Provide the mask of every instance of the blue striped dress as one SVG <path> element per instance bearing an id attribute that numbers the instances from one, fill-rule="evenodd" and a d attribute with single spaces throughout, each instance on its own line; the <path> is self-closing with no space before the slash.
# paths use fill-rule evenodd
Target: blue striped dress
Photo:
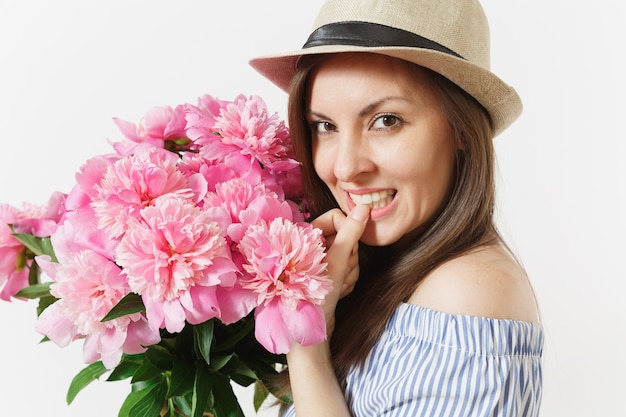
<path id="1" fill-rule="evenodd" d="M 542 373 L 541 358 L 543 346 L 543 327 L 535 323 L 448 314 L 409 304 L 401 304 L 392 317 L 383 334 L 363 364 L 351 370 L 348 376 L 345 396 L 354 417 L 455 417 L 482 416 L 498 417 L 539 416 L 542 390 Z M 296 416 L 293 407 L 285 412 L 285 417 Z"/>

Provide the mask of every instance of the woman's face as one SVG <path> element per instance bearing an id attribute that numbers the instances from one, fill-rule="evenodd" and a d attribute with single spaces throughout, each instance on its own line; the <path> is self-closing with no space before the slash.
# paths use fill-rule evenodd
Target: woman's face
<path id="1" fill-rule="evenodd" d="M 312 132 L 313 163 L 318 176 L 326 183 L 343 211 L 347 213 L 357 204 L 371 205 L 370 220 L 361 239 L 365 244 L 377 246 L 394 244 L 404 237 L 419 234 L 438 213 L 450 194 L 454 179 L 456 145 L 449 125 L 429 85 L 427 74 L 422 70 L 415 71 L 399 61 L 377 55 L 338 55 L 325 61 L 311 74 L 308 96 L 309 100 L 305 113 Z"/>

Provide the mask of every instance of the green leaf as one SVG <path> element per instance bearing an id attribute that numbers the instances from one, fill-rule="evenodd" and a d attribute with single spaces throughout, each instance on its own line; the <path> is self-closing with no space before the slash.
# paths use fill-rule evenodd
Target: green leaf
<path id="1" fill-rule="evenodd" d="M 138 391 L 136 392 L 132 392 L 127 396 L 122 404 L 118 413 L 118 417 L 130 417 L 130 411 L 132 408 L 146 393 L 142 391 Z"/>
<path id="2" fill-rule="evenodd" d="M 215 375 L 216 380 L 213 388 L 213 392 L 215 399 L 214 407 L 217 417 L 245 417 L 245 416 L 233 391 L 229 378 L 219 375 Z"/>
<path id="3" fill-rule="evenodd" d="M 140 417 L 135 408 L 140 403 L 139 408 L 143 410 L 146 407 L 151 408 L 150 406 L 160 394 L 159 390 L 160 390 L 165 380 L 158 378 L 153 380 L 144 382 L 137 383 L 132 385 L 132 391 L 125 399 L 118 413 L 118 417 Z M 162 408 L 165 403 L 165 397 L 160 403 L 157 411 L 156 412 L 146 416 L 147 417 L 154 417 L 159 415 Z"/>
<path id="4" fill-rule="evenodd" d="M 241 386 L 246 387 L 254 383 L 259 379 L 257 378 L 250 378 L 249 376 L 241 374 L 233 373 L 229 374 L 230 378 L 236 383 Z"/>
<path id="5" fill-rule="evenodd" d="M 14 297 L 27 298 L 30 300 L 37 298 L 44 297 L 50 294 L 50 285 L 52 285 L 52 282 L 48 282 L 41 284 L 32 284 L 27 287 L 21 289 Z"/>
<path id="6" fill-rule="evenodd" d="M 200 324 L 193 326 L 194 342 L 195 345 L 200 354 L 204 359 L 207 364 L 211 364 L 211 346 L 213 341 L 214 331 L 214 320 L 212 319 Z"/>
<path id="7" fill-rule="evenodd" d="M 180 397 L 171 397 L 167 396 L 167 412 L 161 414 L 161 417 L 169 416 L 170 417 L 188 417 L 192 415 L 191 408 L 191 392 L 188 395 Z"/>
<path id="8" fill-rule="evenodd" d="M 229 363 L 233 357 L 235 353 L 230 353 L 232 354 L 224 355 L 214 356 L 210 365 L 211 369 L 216 372 L 223 368 L 225 365 Z"/>
<path id="9" fill-rule="evenodd" d="M 291 397 L 288 392 L 285 392 L 283 388 L 276 385 L 277 379 L 272 377 L 279 374 L 279 373 L 275 368 L 271 367 L 263 371 L 256 371 L 260 376 L 258 384 L 262 384 L 264 388 L 268 390 L 270 394 L 271 394 L 282 402 L 289 404 L 293 402 Z"/>
<path id="10" fill-rule="evenodd" d="M 53 262 L 58 262 L 56 257 L 54 251 L 51 241 L 49 237 L 37 237 L 31 234 L 17 233 L 13 232 L 13 235 L 16 239 L 37 256 L 42 255 L 48 255 Z M 14 230 L 11 224 L 10 226 L 12 231 Z"/>
<path id="11" fill-rule="evenodd" d="M 37 316 L 41 315 L 42 312 L 51 305 L 55 303 L 59 299 L 51 295 L 47 295 L 49 296 L 44 296 L 39 299 L 39 302 L 37 308 Z"/>
<path id="12" fill-rule="evenodd" d="M 243 322 L 244 325 L 240 328 L 232 335 L 225 341 L 219 344 L 218 345 L 215 350 L 218 352 L 229 352 L 233 351 L 236 345 L 254 330 L 254 320 L 247 320 L 243 319 L 239 322 Z"/>
<path id="13" fill-rule="evenodd" d="M 129 293 L 118 302 L 100 322 L 104 322 L 118 318 L 127 315 L 145 311 L 145 307 L 142 300 L 140 295 L 135 293 Z"/>
<path id="14" fill-rule="evenodd" d="M 42 298 L 40 297 L 50 296 L 50 287 L 52 284 L 52 282 L 45 282 L 47 283 L 36 284 L 32 284 L 24 288 L 17 293 L 15 297 L 31 299 Z"/>
<path id="15" fill-rule="evenodd" d="M 144 354 L 130 355 L 124 354 L 120 362 L 113 370 L 107 379 L 107 381 L 117 381 L 126 379 L 132 377 L 141 365 L 145 356 Z"/>
<path id="16" fill-rule="evenodd" d="M 242 386 L 248 386 L 253 383 L 257 381 L 259 378 L 254 370 L 251 369 L 246 362 L 242 361 L 239 357 L 234 357 L 228 364 L 227 370 L 224 370 L 223 373 L 228 373 L 233 381 Z"/>
<path id="17" fill-rule="evenodd" d="M 181 359 L 175 359 L 174 362 L 170 378 L 170 384 L 168 393 L 168 397 L 174 397 L 186 395 L 192 391 L 194 386 L 195 368 L 192 364 Z"/>
<path id="18" fill-rule="evenodd" d="M 157 345 L 150 345 L 145 353 L 146 357 L 150 362 L 154 366 L 159 369 L 164 371 L 172 369 L 174 357 L 165 347 Z"/>
<path id="19" fill-rule="evenodd" d="M 129 417 L 152 417 L 159 416 L 162 409 L 166 401 L 167 388 L 168 389 L 166 380 L 163 377 L 156 386 L 143 391 L 148 391 L 131 407 Z"/>
<path id="20" fill-rule="evenodd" d="M 188 417 L 202 417 L 207 408 L 207 406 L 211 397 L 212 383 L 212 378 L 206 366 L 199 365 L 196 369 L 192 394 L 191 415 Z"/>
<path id="21" fill-rule="evenodd" d="M 40 269 L 37 263 L 33 262 L 30 267 L 29 269 L 28 280 L 30 286 L 34 285 L 39 284 L 40 280 Z"/>
<path id="22" fill-rule="evenodd" d="M 89 365 L 79 372 L 73 379 L 71 383 L 66 396 L 66 400 L 68 404 L 71 404 L 79 392 L 93 381 L 97 379 L 108 371 L 100 360 Z"/>
<path id="23" fill-rule="evenodd" d="M 187 417 L 191 415 L 191 407 L 187 398 L 181 397 L 168 398 L 169 406 L 169 416 L 174 417 Z"/>
<path id="24" fill-rule="evenodd" d="M 143 361 L 139 367 L 133 375 L 132 380 L 131 378 L 131 383 L 142 382 L 146 382 L 154 379 L 162 375 L 162 371 L 154 366 L 147 360 Z"/>
<path id="25" fill-rule="evenodd" d="M 260 408 L 268 397 L 270 393 L 269 391 L 261 381 L 256 381 L 254 389 L 253 402 L 254 408 L 257 413 Z"/>

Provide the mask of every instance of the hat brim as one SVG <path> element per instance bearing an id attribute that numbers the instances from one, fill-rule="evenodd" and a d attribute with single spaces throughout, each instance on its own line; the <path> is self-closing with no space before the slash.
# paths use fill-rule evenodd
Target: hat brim
<path id="1" fill-rule="evenodd" d="M 346 45 L 324 45 L 285 53 L 254 58 L 249 63 L 257 71 L 284 91 L 289 92 L 290 83 L 296 69 L 298 59 L 304 55 L 327 54 L 347 52 L 365 52 L 381 54 L 405 60 L 432 70 L 449 79 L 476 99 L 488 112 L 492 120 L 494 137 L 499 134 L 518 118 L 522 110 L 522 102 L 516 91 L 489 70 L 463 59 L 445 53 L 432 50 L 412 47 L 369 47 Z"/>

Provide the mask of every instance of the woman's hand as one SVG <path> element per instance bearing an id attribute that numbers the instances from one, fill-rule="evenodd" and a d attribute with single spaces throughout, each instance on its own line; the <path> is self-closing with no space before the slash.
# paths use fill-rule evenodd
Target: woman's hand
<path id="1" fill-rule="evenodd" d="M 329 339 L 334 329 L 334 321 L 335 311 L 338 300 L 351 292 L 359 277 L 358 243 L 368 221 L 370 208 L 364 205 L 357 205 L 347 217 L 338 209 L 331 210 L 320 216 L 312 222 L 313 226 L 321 229 L 326 240 L 327 252 L 325 260 L 328 264 L 327 272 L 333 283 L 333 290 L 326 296 L 323 306 L 326 319 L 327 331 Z"/>
<path id="2" fill-rule="evenodd" d="M 334 328 L 335 309 L 339 299 L 351 292 L 359 276 L 358 257 L 358 242 L 366 226 L 370 210 L 368 206 L 356 206 L 347 217 L 338 209 L 331 210 L 312 221 L 313 225 L 321 229 L 326 239 L 327 253 L 325 260 L 328 264 L 327 271 L 333 282 L 333 289 L 326 297 L 323 306 L 326 318 L 328 335 L 327 340 L 317 345 L 303 346 L 295 343 L 287 354 L 291 389 L 298 417 L 319 416 L 347 417 L 351 415 L 333 369 L 328 340 Z"/>

